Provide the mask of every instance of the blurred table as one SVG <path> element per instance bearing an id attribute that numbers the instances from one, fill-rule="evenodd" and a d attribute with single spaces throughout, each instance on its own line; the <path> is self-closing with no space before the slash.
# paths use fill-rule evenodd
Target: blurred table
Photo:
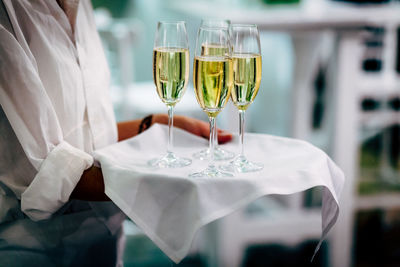
<path id="1" fill-rule="evenodd" d="M 300 4 L 278 5 L 267 5 L 260 2 L 248 1 L 241 3 L 233 3 L 229 1 L 184 1 L 176 0 L 170 2 L 170 8 L 175 11 L 197 18 L 202 18 L 207 17 L 229 19 L 234 23 L 253 23 L 258 25 L 259 29 L 273 31 L 292 31 L 338 29 L 344 29 L 364 27 L 369 25 L 374 26 L 384 24 L 398 24 L 400 21 L 400 3 L 393 2 L 389 4 L 373 5 L 360 5 L 324 0 L 303 0 Z"/>

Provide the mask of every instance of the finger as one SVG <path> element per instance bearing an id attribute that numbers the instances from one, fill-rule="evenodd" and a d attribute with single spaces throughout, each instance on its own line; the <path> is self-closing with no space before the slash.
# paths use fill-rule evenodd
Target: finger
<path id="1" fill-rule="evenodd" d="M 197 125 L 199 129 L 201 134 L 200 135 L 205 138 L 208 139 L 209 139 L 210 132 L 208 123 L 199 120 L 198 122 L 197 120 Z"/>
<path id="2" fill-rule="evenodd" d="M 174 119 L 174 126 L 180 128 L 200 137 L 205 137 L 209 135 L 203 133 L 208 132 L 208 125 L 206 122 L 196 119 L 195 119 L 180 115 L 176 115 Z"/>
<path id="3" fill-rule="evenodd" d="M 226 131 L 220 130 L 218 132 L 218 142 L 221 144 L 231 141 L 233 137 L 231 133 Z"/>

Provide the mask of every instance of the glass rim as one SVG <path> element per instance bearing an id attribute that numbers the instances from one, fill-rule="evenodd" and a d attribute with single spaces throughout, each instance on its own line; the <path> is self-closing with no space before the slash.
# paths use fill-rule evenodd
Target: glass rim
<path id="1" fill-rule="evenodd" d="M 202 17 L 201 22 L 212 21 L 222 21 L 229 22 L 231 25 L 231 21 L 230 19 L 220 18 L 210 17 L 212 18 L 203 18 Z"/>
<path id="2" fill-rule="evenodd" d="M 244 28 L 258 28 L 257 24 L 250 24 L 238 23 L 236 24 L 231 24 L 230 27 L 235 28 L 233 27 Z"/>
<path id="3" fill-rule="evenodd" d="M 186 24 L 186 21 L 180 20 L 161 20 L 163 21 L 158 21 L 157 24 Z"/>
<path id="4" fill-rule="evenodd" d="M 199 30 L 221 30 L 228 31 L 229 29 L 229 25 L 228 27 L 224 26 L 226 27 L 222 26 L 211 26 L 201 25 L 199 28 Z"/>
<path id="5" fill-rule="evenodd" d="M 183 49 L 189 49 L 189 47 L 187 46 L 179 46 L 175 45 L 177 46 L 155 46 L 154 45 L 153 50 L 168 49 L 170 48 Z"/>

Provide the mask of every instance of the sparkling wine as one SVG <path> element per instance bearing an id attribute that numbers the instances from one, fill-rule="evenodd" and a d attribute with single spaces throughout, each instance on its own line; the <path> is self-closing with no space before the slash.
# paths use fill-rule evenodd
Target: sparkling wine
<path id="1" fill-rule="evenodd" d="M 188 49 L 180 48 L 155 48 L 153 52 L 153 75 L 158 95 L 164 103 L 170 106 L 174 106 L 181 98 L 185 92 L 189 77 L 189 53 Z"/>
<path id="2" fill-rule="evenodd" d="M 229 57 L 195 57 L 194 62 L 194 71 L 193 69 L 194 77 L 194 86 L 197 100 L 203 111 L 207 113 L 208 116 L 212 117 L 216 117 L 217 115 L 226 104 L 229 99 L 231 89 L 233 84 L 232 61 Z"/>
<path id="3" fill-rule="evenodd" d="M 254 101 L 259 89 L 261 80 L 261 56 L 257 54 L 233 54 L 232 58 L 233 64 L 233 78 L 234 84 L 232 89 L 231 96 L 233 102 L 238 109 L 242 110 L 246 110 L 250 104 Z"/>

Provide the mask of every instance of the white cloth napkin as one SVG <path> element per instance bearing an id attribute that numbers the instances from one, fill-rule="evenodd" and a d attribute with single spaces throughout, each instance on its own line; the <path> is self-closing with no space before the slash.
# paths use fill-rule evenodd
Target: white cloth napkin
<path id="1" fill-rule="evenodd" d="M 322 237 L 323 239 L 336 221 L 339 211 L 338 198 L 344 183 L 344 174 L 324 152 L 304 141 L 261 134 L 245 134 L 245 153 L 250 160 L 264 163 L 264 169 L 259 172 L 244 174 L 236 174 L 231 178 L 188 178 L 189 173 L 201 170 L 207 166 L 207 162 L 194 159 L 190 166 L 174 169 L 151 169 L 145 164 L 148 160 L 161 156 L 166 152 L 167 140 L 167 127 L 156 124 L 142 134 L 122 142 L 106 147 L 95 152 L 95 158 L 100 162 L 105 182 L 105 192 L 112 201 L 147 234 L 150 239 L 176 263 L 183 259 L 187 254 L 196 231 L 205 224 L 224 216 L 262 196 L 270 194 L 290 194 L 318 186 L 324 186 L 322 213 Z M 193 153 L 205 148 L 209 141 L 174 128 L 174 151 L 180 156 L 191 157 Z M 238 152 L 238 138 L 234 138 L 233 142 L 222 146 L 228 150 Z"/>

